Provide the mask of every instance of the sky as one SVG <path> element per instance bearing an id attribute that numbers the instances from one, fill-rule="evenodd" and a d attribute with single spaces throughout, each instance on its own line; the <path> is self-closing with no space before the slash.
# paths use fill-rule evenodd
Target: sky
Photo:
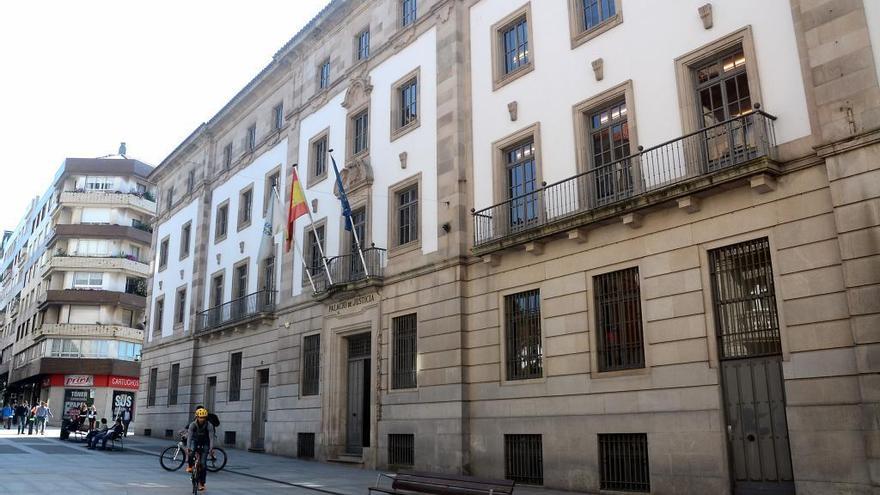
<path id="1" fill-rule="evenodd" d="M 272 56 L 330 0 L 254 0 L 242 1 L 210 0 L 154 0 L 147 2 L 93 0 L 0 1 L 0 180 L 4 186 L 0 195 L 0 229 L 14 229 L 33 197 L 43 194 L 65 157 L 96 157 L 116 153 L 122 140 L 127 143 L 127 156 L 155 166 L 200 124 L 208 120 L 270 61 Z"/>

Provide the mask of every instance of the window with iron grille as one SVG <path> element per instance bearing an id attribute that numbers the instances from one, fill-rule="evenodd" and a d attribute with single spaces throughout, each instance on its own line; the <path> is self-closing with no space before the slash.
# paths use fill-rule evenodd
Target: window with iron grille
<path id="1" fill-rule="evenodd" d="M 168 406 L 177 405 L 178 399 L 179 374 L 180 368 L 180 364 L 175 363 L 171 365 L 169 380 L 168 399 Z"/>
<path id="2" fill-rule="evenodd" d="M 709 251 L 710 269 L 716 331 L 720 358 L 729 359 L 781 354 L 779 325 L 772 266 L 768 238 L 762 238 Z"/>
<path id="3" fill-rule="evenodd" d="M 241 380 L 242 359 L 242 355 L 241 351 L 236 353 L 232 353 L 230 359 L 229 371 L 228 400 L 231 402 L 240 400 Z"/>
<path id="4" fill-rule="evenodd" d="M 319 391 L 320 369 L 320 335 L 316 334 L 307 336 L 303 338 L 303 365 L 302 396 L 318 395 Z"/>
<path id="5" fill-rule="evenodd" d="M 414 466 L 414 434 L 388 434 L 388 465 L 395 467 L 403 467 L 410 468 Z"/>
<path id="6" fill-rule="evenodd" d="M 315 433 L 298 432 L 297 435 L 297 457 L 300 458 L 311 459 L 315 457 Z"/>
<path id="7" fill-rule="evenodd" d="M 582 0 L 583 10 L 583 24 L 585 30 L 590 30 L 616 15 L 616 9 L 615 0 Z"/>
<path id="8" fill-rule="evenodd" d="M 224 444 L 228 446 L 235 446 L 236 442 L 236 431 L 230 431 L 228 430 L 224 432 Z"/>
<path id="9" fill-rule="evenodd" d="M 505 75 L 513 72 L 520 68 L 529 64 L 528 19 L 524 16 L 514 21 L 501 30 L 501 35 L 503 54 L 504 58 L 503 63 L 503 71 Z"/>
<path id="10" fill-rule="evenodd" d="M 410 314 L 392 319 L 393 345 L 392 368 L 392 389 L 401 389 L 416 388 L 417 384 L 417 314 Z"/>
<path id="11" fill-rule="evenodd" d="M 368 117 L 368 111 L 364 110 L 353 117 L 352 153 L 357 154 L 368 149 L 368 128 L 369 124 Z"/>
<path id="12" fill-rule="evenodd" d="M 601 372 L 644 367 L 644 352 L 638 267 L 634 267 L 597 276 L 594 279 L 598 368 Z"/>
<path id="13" fill-rule="evenodd" d="M 403 27 L 409 26 L 411 24 L 417 19 L 417 0 L 402 0 L 402 10 L 401 23 Z"/>
<path id="14" fill-rule="evenodd" d="M 400 97 L 400 116 L 399 127 L 404 127 L 418 120 L 418 78 L 413 78 L 399 87 Z"/>
<path id="15" fill-rule="evenodd" d="M 504 304 L 506 354 L 506 372 L 507 380 L 516 380 L 536 378 L 540 378 L 543 372 L 542 359 L 540 300 L 539 290 L 534 290 L 505 296 Z"/>
<path id="16" fill-rule="evenodd" d="M 521 483 L 532 485 L 543 485 L 543 468 L 542 435 L 538 434 L 504 434 L 505 478 Z"/>
<path id="17" fill-rule="evenodd" d="M 147 406 L 155 406 L 156 400 L 157 384 L 158 372 L 158 368 L 151 368 L 150 371 L 148 388 L 147 401 Z"/>
<path id="18" fill-rule="evenodd" d="M 330 60 L 326 59 L 321 65 L 319 69 L 319 89 L 325 89 L 329 87 L 330 67 Z"/>
<path id="19" fill-rule="evenodd" d="M 357 48 L 356 52 L 357 56 L 357 60 L 364 60 L 369 57 L 370 53 L 370 30 L 366 29 L 358 34 L 357 39 L 356 37 Z"/>
<path id="20" fill-rule="evenodd" d="M 639 492 L 650 492 L 650 484 L 647 443 L 647 435 L 642 433 L 634 434 L 598 434 L 599 446 L 600 489 Z"/>
<path id="21" fill-rule="evenodd" d="M 418 183 L 400 191 L 395 194 L 397 205 L 397 220 L 396 224 L 398 235 L 396 245 L 402 246 L 418 240 L 418 232 L 419 224 L 418 220 L 419 212 L 418 189 Z"/>

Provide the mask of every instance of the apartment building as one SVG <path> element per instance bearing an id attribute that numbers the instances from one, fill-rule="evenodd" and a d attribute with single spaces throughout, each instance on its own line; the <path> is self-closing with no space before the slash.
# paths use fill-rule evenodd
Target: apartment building
<path id="1" fill-rule="evenodd" d="M 153 168 L 134 159 L 118 158 L 91 159 L 67 158 L 61 166 L 48 189 L 34 201 L 4 247 L 1 305 L 3 318 L 3 358 L 7 375 L 6 400 L 49 401 L 55 412 L 54 422 L 58 423 L 82 402 L 95 405 L 101 417 L 111 418 L 123 407 L 132 408 L 139 383 L 139 362 L 143 340 L 147 286 L 151 256 L 151 222 L 156 212 L 155 187 L 146 179 Z"/>
<path id="2" fill-rule="evenodd" d="M 880 273 L 878 231 L 880 100 L 880 5 L 862 1 L 719 2 L 624 0 L 336 0 L 290 40 L 246 87 L 175 149 L 149 176 L 163 192 L 153 240 L 155 259 L 138 405 L 144 434 L 169 435 L 202 403 L 221 416 L 225 445 L 383 469 L 407 468 L 509 478 L 522 483 L 582 491 L 672 493 L 869 493 L 877 488 L 876 351 Z M 311 214 L 295 221 L 296 249 L 285 249 L 284 234 L 264 235 L 276 186 L 289 202 L 293 169 L 303 184 Z M 338 163 L 352 209 L 351 230 L 345 225 L 329 150 Z"/>

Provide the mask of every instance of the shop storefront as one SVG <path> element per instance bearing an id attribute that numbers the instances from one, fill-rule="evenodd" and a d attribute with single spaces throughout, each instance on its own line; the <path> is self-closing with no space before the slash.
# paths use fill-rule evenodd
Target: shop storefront
<path id="1" fill-rule="evenodd" d="M 108 422 L 120 415 L 126 409 L 130 411 L 133 420 L 135 416 L 134 405 L 136 401 L 136 392 L 139 386 L 139 378 L 108 375 L 70 375 L 54 374 L 44 376 L 41 383 L 41 400 L 48 401 L 54 415 L 49 425 L 60 425 L 62 419 L 66 417 L 76 417 L 79 413 L 81 404 L 94 405 L 97 411 L 97 418 L 107 418 Z"/>

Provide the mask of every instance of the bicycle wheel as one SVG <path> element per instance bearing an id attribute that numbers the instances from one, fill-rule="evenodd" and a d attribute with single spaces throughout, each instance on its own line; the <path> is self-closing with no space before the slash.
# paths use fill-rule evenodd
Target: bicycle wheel
<path id="1" fill-rule="evenodd" d="M 172 446 L 165 449 L 160 456 L 160 464 L 165 470 L 172 471 L 180 470 L 184 463 L 184 455 L 181 449 L 177 446 Z"/>
<path id="2" fill-rule="evenodd" d="M 214 456 L 207 455 L 206 460 L 206 467 L 209 472 L 217 472 L 223 469 L 227 462 L 227 456 L 225 450 L 219 447 L 215 447 L 214 452 Z"/>
<path id="3" fill-rule="evenodd" d="M 193 490 L 193 495 L 198 495 L 198 484 L 199 474 L 202 468 L 203 470 L 204 468 L 200 453 L 196 453 L 195 461 L 193 467 L 191 475 L 192 486 Z"/>

